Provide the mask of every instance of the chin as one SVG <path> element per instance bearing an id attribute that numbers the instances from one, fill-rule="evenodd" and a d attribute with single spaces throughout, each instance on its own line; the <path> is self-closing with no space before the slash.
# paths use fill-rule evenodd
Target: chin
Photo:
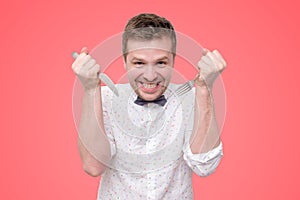
<path id="1" fill-rule="evenodd" d="M 156 86 L 150 87 L 145 86 L 141 81 L 136 81 L 130 83 L 136 94 L 141 98 L 147 101 L 151 101 L 156 99 L 160 97 L 165 91 L 167 87 L 164 82 L 158 82 L 158 84 Z"/>
<path id="2" fill-rule="evenodd" d="M 158 98 L 164 93 L 165 89 L 165 88 L 160 89 L 162 90 L 157 91 L 154 93 L 149 93 L 145 92 L 140 89 L 137 89 L 136 92 L 139 97 L 147 101 L 151 101 L 156 99 Z"/>
<path id="3" fill-rule="evenodd" d="M 159 94 L 150 94 L 138 93 L 138 94 L 140 97 L 141 98 L 147 101 L 151 101 L 156 99 L 160 97 L 162 94 L 161 93 Z"/>

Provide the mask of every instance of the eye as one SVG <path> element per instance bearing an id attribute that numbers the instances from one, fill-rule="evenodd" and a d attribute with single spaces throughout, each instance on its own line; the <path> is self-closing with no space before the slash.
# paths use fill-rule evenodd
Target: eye
<path id="1" fill-rule="evenodd" d="M 133 64 L 134 66 L 139 68 L 143 66 L 145 63 L 141 61 L 137 61 L 133 62 Z"/>
<path id="2" fill-rule="evenodd" d="M 134 62 L 135 65 L 142 65 L 144 63 L 139 61 L 138 62 Z"/>
<path id="3" fill-rule="evenodd" d="M 159 61 L 158 60 L 157 65 L 161 67 L 165 67 L 167 64 L 167 62 L 165 61 Z"/>
<path id="4" fill-rule="evenodd" d="M 136 65 L 143 65 L 144 63 L 140 61 L 137 61 L 132 64 Z"/>

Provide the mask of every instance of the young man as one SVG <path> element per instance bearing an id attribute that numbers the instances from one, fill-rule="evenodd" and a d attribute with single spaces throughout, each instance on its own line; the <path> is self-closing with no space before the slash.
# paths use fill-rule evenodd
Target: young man
<path id="1" fill-rule="evenodd" d="M 100 71 L 100 67 L 88 53 L 87 49 L 83 48 L 81 53 L 71 66 L 84 87 L 84 96 L 80 123 L 78 144 L 84 170 L 92 176 L 102 176 L 97 199 L 136 199 L 149 199 L 153 200 L 170 199 L 174 200 L 193 199 L 192 182 L 192 171 L 201 176 L 206 176 L 214 172 L 222 157 L 222 146 L 214 113 L 211 89 L 214 81 L 226 66 L 224 59 L 216 50 L 212 52 L 207 51 L 199 63 L 199 75 L 195 80 L 195 88 L 183 95 L 176 95 L 175 91 L 178 86 L 170 83 L 176 52 L 176 35 L 172 24 L 167 20 L 154 14 L 140 14 L 130 19 L 125 28 L 122 39 L 124 62 L 130 84 L 118 84 L 119 97 L 115 96 L 107 87 L 100 87 L 97 76 Z"/>

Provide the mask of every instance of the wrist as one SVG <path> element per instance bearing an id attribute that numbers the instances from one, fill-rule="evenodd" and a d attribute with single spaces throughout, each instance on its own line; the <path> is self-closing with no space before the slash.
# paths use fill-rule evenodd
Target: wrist
<path id="1" fill-rule="evenodd" d="M 211 90 L 210 87 L 209 87 L 205 84 L 195 84 L 195 86 L 196 90 L 202 94 L 206 94 L 209 95 Z"/>
<path id="2" fill-rule="evenodd" d="M 195 80 L 195 84 L 198 86 L 203 87 L 207 87 L 208 84 L 204 78 L 199 74 Z"/>
<path id="3" fill-rule="evenodd" d="M 100 85 L 97 86 L 92 88 L 84 88 L 84 94 L 89 95 L 95 95 L 96 91 L 100 89 Z"/>

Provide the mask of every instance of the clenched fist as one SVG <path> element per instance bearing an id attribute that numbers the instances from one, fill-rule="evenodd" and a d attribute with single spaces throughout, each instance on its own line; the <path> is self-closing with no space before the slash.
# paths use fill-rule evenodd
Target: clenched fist
<path id="1" fill-rule="evenodd" d="M 198 63 L 199 74 L 200 76 L 196 79 L 195 83 L 200 86 L 204 86 L 205 85 L 209 87 L 211 89 L 213 85 L 213 84 L 216 79 L 226 67 L 227 64 L 221 55 L 217 50 L 215 50 L 211 52 L 210 51 L 206 51 L 206 53 L 201 59 Z"/>
<path id="2" fill-rule="evenodd" d="M 88 91 L 96 89 L 99 86 L 100 82 L 98 75 L 100 72 L 100 67 L 96 62 L 96 60 L 91 57 L 88 53 L 88 49 L 86 47 L 82 48 L 82 49 L 80 54 L 73 63 L 72 65 L 72 69 L 77 76 L 78 78 L 81 82 L 83 86 L 85 91 Z"/>

